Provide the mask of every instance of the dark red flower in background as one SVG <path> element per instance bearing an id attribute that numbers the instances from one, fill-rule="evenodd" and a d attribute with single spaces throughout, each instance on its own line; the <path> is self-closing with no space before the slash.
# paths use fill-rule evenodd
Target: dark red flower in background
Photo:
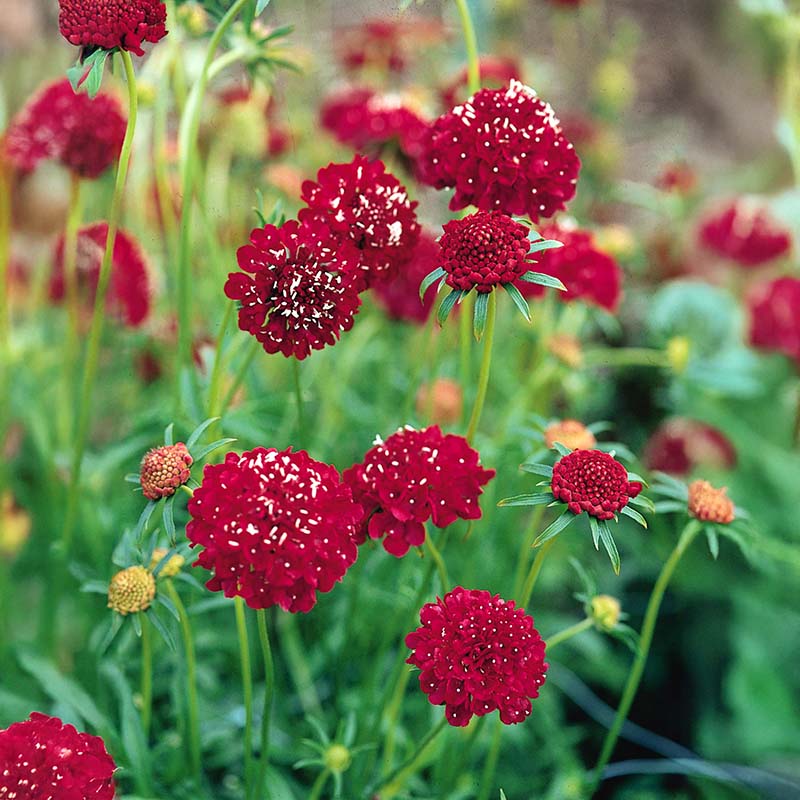
<path id="1" fill-rule="evenodd" d="M 483 716 L 499 708 L 501 721 L 507 725 L 522 722 L 532 713 L 531 699 L 537 698 L 546 676 L 545 644 L 535 627 L 533 618 L 515 604 L 487 591 L 464 589 L 458 585 L 442 599 L 426 604 L 420 611 L 421 626 L 406 636 L 406 645 L 413 651 L 407 662 L 421 669 L 419 679 L 420 687 L 433 705 L 445 705 L 446 720 L 453 726 L 466 726 L 474 715 Z"/>
<path id="2" fill-rule="evenodd" d="M 362 505 L 365 515 L 359 534 L 360 542 L 365 541 L 367 535 L 374 539 L 384 537 L 383 544 L 386 551 L 398 557 L 405 555 L 410 547 L 423 545 L 425 537 L 425 522 L 430 518 L 437 527 L 446 527 L 458 519 L 478 519 L 481 515 L 478 499 L 484 485 L 495 475 L 495 471 L 483 469 L 479 462 L 479 455 L 463 437 L 443 433 L 437 425 L 421 430 L 406 427 L 397 431 L 384 442 L 379 439 L 363 460 L 343 473 L 344 480 L 352 489 L 354 499 Z"/>
<path id="3" fill-rule="evenodd" d="M 59 0 L 59 25 L 61 33 L 70 43 L 77 46 L 110 50 L 114 48 L 130 51 L 140 56 L 145 54 L 141 46 L 144 41 L 156 43 L 166 36 L 166 5 L 160 0 Z"/>
<path id="4" fill-rule="evenodd" d="M 578 515 L 584 511 L 600 520 L 613 519 L 616 513 L 628 504 L 629 500 L 637 496 L 643 488 L 641 483 L 628 480 L 627 471 L 623 465 L 607 453 L 596 450 L 576 450 L 561 458 L 554 466 L 551 487 L 554 497 L 568 505 L 569 510 Z"/>
<path id="5" fill-rule="evenodd" d="M 396 72 L 403 72 L 407 59 L 403 42 L 403 25 L 398 21 L 379 19 L 372 19 L 341 35 L 340 58 L 346 69 L 354 70 L 370 67 Z"/>
<path id="6" fill-rule="evenodd" d="M 226 597 L 241 596 L 250 607 L 258 609 L 278 605 L 289 612 L 308 612 L 317 602 L 316 592 L 329 592 L 357 558 L 356 532 L 363 513 L 334 467 L 312 459 L 305 451 L 292 452 L 259 447 L 240 455 L 228 453 L 223 464 L 205 466 L 202 484 L 187 504 L 191 519 L 185 531 L 193 547 L 202 547 L 196 563 L 214 573 L 206 585 L 211 591 L 223 591 Z"/>
<path id="7" fill-rule="evenodd" d="M 121 105 L 114 96 L 100 92 L 93 100 L 84 92 L 75 94 L 68 80 L 64 79 L 44 86 L 28 102 L 12 120 L 5 137 L 4 153 L 14 166 L 25 172 L 32 170 L 43 160 L 54 159 L 82 178 L 96 178 L 119 158 L 126 128 L 126 121 Z"/>
<path id="8" fill-rule="evenodd" d="M 642 459 L 647 468 L 675 475 L 688 475 L 696 466 L 722 469 L 730 469 L 735 466 L 737 459 L 735 448 L 728 438 L 718 429 L 699 421 L 685 418 L 674 418 L 663 423 L 652 435 L 644 447 Z"/>
<path id="9" fill-rule="evenodd" d="M 754 288 L 747 299 L 750 318 L 749 339 L 752 346 L 763 350 L 781 353 L 793 359 L 800 365 L 800 279 L 786 276 L 768 282 Z"/>
<path id="10" fill-rule="evenodd" d="M 758 267 L 788 253 L 792 245 L 791 233 L 770 215 L 768 209 L 746 199 L 739 199 L 729 204 L 717 212 L 709 216 L 702 222 L 699 233 L 700 242 L 717 255 L 731 260 L 745 267 Z"/>
<path id="11" fill-rule="evenodd" d="M 100 737 L 79 732 L 71 725 L 65 725 L 60 719 L 33 712 L 28 720 L 12 724 L 9 728 L 0 731 L 0 798 L 6 800 L 113 800 L 116 792 L 113 777 L 116 766 Z"/>
<path id="12" fill-rule="evenodd" d="M 139 327 L 149 316 L 153 291 L 148 263 L 142 250 L 132 235 L 118 229 L 114 244 L 109 290 L 107 298 L 110 310 L 121 322 L 132 327 Z M 76 270 L 77 284 L 82 303 L 89 314 L 93 308 L 97 286 L 108 233 L 108 222 L 95 222 L 78 231 Z M 58 303 L 63 302 L 66 295 L 64 268 L 64 236 L 57 243 L 54 258 L 54 268 L 49 287 L 50 299 Z"/>
<path id="13" fill-rule="evenodd" d="M 616 261 L 597 247 L 590 232 L 553 223 L 548 223 L 537 230 L 544 239 L 553 239 L 562 243 L 563 247 L 536 253 L 534 270 L 559 278 L 566 287 L 566 292 L 559 292 L 559 299 L 565 302 L 579 300 L 593 304 L 612 312 L 616 311 L 622 295 L 622 272 Z M 537 297 L 544 294 L 545 288 L 535 284 L 523 283 L 519 287 L 525 297 Z"/>
<path id="14" fill-rule="evenodd" d="M 531 269 L 532 264 L 527 260 L 530 247 L 529 228 L 500 212 L 480 211 L 460 219 L 453 219 L 443 226 L 444 233 L 439 241 L 441 254 L 439 265 L 447 272 L 446 283 L 452 288 L 467 291 L 474 289 L 482 293 L 491 292 L 497 285 L 515 282 Z"/>
<path id="15" fill-rule="evenodd" d="M 373 286 L 373 290 L 379 303 L 386 311 L 390 318 L 410 322 L 424 323 L 428 318 L 435 303 L 436 293 L 435 286 L 429 286 L 421 302 L 419 295 L 420 286 L 425 277 L 440 264 L 440 250 L 439 245 L 432 233 L 423 228 L 418 242 L 408 262 L 401 267 L 393 277 L 378 281 Z"/>
<path id="16" fill-rule="evenodd" d="M 356 246 L 361 253 L 361 288 L 368 288 L 374 281 L 391 277 L 411 256 L 421 233 L 415 211 L 418 202 L 410 200 L 406 190 L 380 160 L 371 161 L 361 155 L 356 155 L 351 163 L 333 164 L 319 170 L 316 182 L 304 181 L 302 199 L 308 205 L 298 213 L 301 221 L 317 220 L 328 226 L 335 236 Z"/>
<path id="17" fill-rule="evenodd" d="M 539 99 L 534 90 L 513 79 L 506 89 L 482 89 L 465 103 L 440 117 L 431 127 L 427 152 L 422 164 L 424 181 L 439 189 L 455 187 L 456 191 L 450 202 L 450 208 L 456 210 L 473 204 L 482 210 L 495 210 L 510 214 L 526 214 L 535 222 L 562 209 L 575 193 L 580 163 L 572 145 L 565 137 L 551 107 Z"/>
<path id="18" fill-rule="evenodd" d="M 238 318 L 240 329 L 254 335 L 267 352 L 302 359 L 327 345 L 335 344 L 342 332 L 351 329 L 360 303 L 355 283 L 360 256 L 351 244 L 333 237 L 326 227 L 312 221 L 305 226 L 291 219 L 280 228 L 270 225 L 252 231 L 249 244 L 238 249 L 237 260 L 242 272 L 230 273 L 224 288 L 226 296 L 240 303 Z"/>
<path id="19" fill-rule="evenodd" d="M 479 69 L 480 85 L 485 88 L 505 87 L 511 80 L 520 79 L 522 72 L 517 60 L 509 57 L 486 55 L 479 58 Z M 448 110 L 453 108 L 461 99 L 462 90 L 468 85 L 468 71 L 465 66 L 458 74 L 441 92 L 442 105 Z"/>

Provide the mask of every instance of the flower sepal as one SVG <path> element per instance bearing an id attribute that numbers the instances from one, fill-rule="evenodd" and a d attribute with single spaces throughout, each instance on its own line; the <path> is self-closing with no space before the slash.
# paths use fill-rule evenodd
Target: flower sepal
<path id="1" fill-rule="evenodd" d="M 114 53 L 118 52 L 118 48 L 108 50 L 101 48 L 90 49 L 86 48 L 82 52 L 77 62 L 66 70 L 66 75 L 73 89 L 76 93 L 84 88 L 88 95 L 92 100 L 98 93 L 101 87 L 106 60 Z"/>

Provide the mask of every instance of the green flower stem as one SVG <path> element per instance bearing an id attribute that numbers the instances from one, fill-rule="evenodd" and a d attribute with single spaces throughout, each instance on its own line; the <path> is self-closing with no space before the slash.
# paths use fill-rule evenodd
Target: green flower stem
<path id="1" fill-rule="evenodd" d="M 489 750 L 482 775 L 480 790 L 477 796 L 477 800 L 486 800 L 490 797 L 499 759 L 502 736 L 502 728 L 503 726 L 498 714 L 497 718 L 493 721 L 495 725 Z"/>
<path id="2" fill-rule="evenodd" d="M 257 622 L 263 662 L 265 679 L 265 691 L 261 725 L 261 745 L 259 757 L 255 797 L 260 798 L 264 791 L 264 786 L 268 762 L 270 721 L 274 694 L 275 675 L 265 611 L 260 608 L 257 612 Z"/>
<path id="3" fill-rule="evenodd" d="M 297 626 L 297 621 L 294 614 L 283 614 L 278 617 L 280 632 L 280 644 L 283 656 L 288 665 L 288 672 L 293 678 L 301 705 L 305 713 L 319 717 L 323 717 L 322 706 L 315 685 L 313 675 L 306 656 L 307 650 L 302 641 Z"/>
<path id="4" fill-rule="evenodd" d="M 594 623 L 592 619 L 588 617 L 583 620 L 555 634 L 546 640 L 546 648 L 548 653 L 556 646 L 573 637 L 592 627 Z"/>
<path id="5" fill-rule="evenodd" d="M 249 799 L 252 795 L 252 761 L 253 745 L 252 738 L 253 716 L 253 688 L 250 650 L 248 636 L 245 605 L 241 597 L 234 597 L 236 623 L 239 645 L 242 683 L 245 712 L 244 751 L 245 798 Z"/>
<path id="6" fill-rule="evenodd" d="M 380 795 L 383 790 L 387 790 L 387 796 L 390 796 L 400 788 L 407 778 L 413 775 L 426 754 L 428 748 L 448 723 L 444 715 L 441 720 L 423 738 L 412 755 L 382 780 L 378 786 L 368 791 L 366 796 Z"/>
<path id="7" fill-rule="evenodd" d="M 253 338 L 250 343 L 249 348 L 225 396 L 221 405 L 218 410 L 218 414 L 224 414 L 229 407 L 236 393 L 243 383 L 251 365 L 256 355 L 262 348 L 257 339 Z"/>
<path id="8" fill-rule="evenodd" d="M 466 439 L 471 443 L 477 430 L 484 404 L 488 388 L 495 328 L 497 300 L 495 291 L 491 291 L 489 295 L 483 355 L 478 381 L 478 389 L 472 413 L 466 435 Z M 466 311 L 462 309 L 462 314 Z"/>
<path id="9" fill-rule="evenodd" d="M 97 372 L 104 321 L 106 298 L 111 274 L 113 250 L 120 219 L 122 203 L 136 124 L 138 108 L 136 78 L 130 54 L 124 50 L 120 52 L 127 81 L 129 110 L 127 124 L 119 159 L 114 189 L 108 219 L 108 230 L 104 254 L 100 269 L 91 324 L 89 332 L 79 403 L 69 486 L 62 535 L 62 540 L 65 556 L 70 548 L 77 516 L 81 473 L 90 424 L 92 399 Z"/>
<path id="10" fill-rule="evenodd" d="M 142 633 L 141 637 L 142 649 L 141 680 L 141 694 L 142 700 L 141 717 L 145 738 L 149 738 L 152 715 L 153 666 L 152 651 L 152 634 L 149 621 L 145 613 L 138 611 Z"/>
<path id="11" fill-rule="evenodd" d="M 182 370 L 191 369 L 192 343 L 190 310 L 191 300 L 190 252 L 192 224 L 192 212 L 196 159 L 195 151 L 203 102 L 207 86 L 212 74 L 212 64 L 219 71 L 240 57 L 241 53 L 232 52 L 215 61 L 214 57 L 225 33 L 243 8 L 250 0 L 236 0 L 223 17 L 211 37 L 199 77 L 192 89 L 182 114 L 179 132 L 180 178 L 183 203 L 180 224 L 177 267 L 178 325 L 178 367 L 176 376 L 179 398 Z"/>
<path id="12" fill-rule="evenodd" d="M 170 599 L 178 612 L 185 654 L 187 672 L 186 676 L 188 699 L 188 726 L 189 758 L 192 774 L 199 787 L 201 779 L 201 754 L 198 698 L 196 674 L 196 661 L 194 641 L 189 617 L 172 579 L 167 579 L 165 583 Z"/>
<path id="13" fill-rule="evenodd" d="M 467 0 L 455 0 L 461 22 L 467 57 L 468 90 L 472 95 L 480 89 L 480 75 L 477 38 Z"/>
<path id="14" fill-rule="evenodd" d="M 10 392 L 6 389 L 10 384 L 9 378 L 11 358 L 9 292 L 9 276 L 8 269 L 10 257 L 11 211 L 11 189 L 9 172 L 0 158 L 0 386 L 4 387 L 0 394 L 0 442 L 4 441 L 10 405 Z M 0 465 L 0 491 L 5 487 L 5 469 Z"/>
<path id="15" fill-rule="evenodd" d="M 797 73 L 800 69 L 800 16 L 794 14 L 782 29 L 786 38 L 785 45 L 785 57 L 783 71 L 783 82 L 782 113 L 791 130 L 791 145 L 788 149 L 794 176 L 795 184 L 800 183 L 800 77 Z"/>
<path id="16" fill-rule="evenodd" d="M 234 301 L 228 301 L 215 342 L 215 354 L 209 386 L 208 401 L 208 413 L 209 417 L 219 416 L 221 409 L 219 404 L 220 400 L 223 353 L 224 340 L 231 321 L 236 310 Z"/>
<path id="17" fill-rule="evenodd" d="M 448 574 L 445 562 L 441 553 L 433 541 L 429 531 L 427 531 L 425 537 L 424 546 L 435 563 L 439 576 L 442 585 L 441 589 L 443 594 L 449 591 L 451 585 Z"/>
<path id="18" fill-rule="evenodd" d="M 626 366 L 639 366 L 661 368 L 668 368 L 670 365 L 668 357 L 665 351 L 652 348 L 598 348 L 591 350 L 584 351 L 583 357 L 585 366 L 621 367 Z"/>
<path id="19" fill-rule="evenodd" d="M 300 361 L 296 358 L 291 358 L 292 365 L 293 385 L 297 410 L 297 417 L 299 444 L 305 439 L 305 418 L 300 376 Z"/>
<path id="20" fill-rule="evenodd" d="M 67 335 L 65 339 L 65 377 L 68 394 L 72 393 L 72 380 L 71 371 L 78 358 L 80 339 L 79 329 L 80 303 L 78 292 L 77 265 L 78 231 L 82 215 L 81 178 L 73 172 L 70 181 L 70 189 L 68 211 L 64 235 L 63 263 L 65 292 L 69 323 Z"/>
<path id="21" fill-rule="evenodd" d="M 525 570 L 530 557 L 530 552 L 533 542 L 538 534 L 544 514 L 547 506 L 541 505 L 534 508 L 530 518 L 530 522 L 525 533 L 521 538 L 520 550 L 518 555 L 512 597 L 519 598 L 524 586 L 525 574 Z"/>
<path id="22" fill-rule="evenodd" d="M 410 667 L 401 671 L 399 678 L 396 683 L 392 697 L 386 710 L 386 733 L 382 763 L 382 774 L 388 773 L 394 761 L 397 728 L 402 704 L 412 671 Z"/>
<path id="23" fill-rule="evenodd" d="M 519 603 L 520 607 L 526 607 L 530 601 L 531 596 L 544 562 L 546 556 L 555 541 L 555 537 L 547 541 L 539 547 L 521 593 Z"/>
<path id="24" fill-rule="evenodd" d="M 327 781 L 331 774 L 331 770 L 326 767 L 318 776 L 313 785 L 307 800 L 319 800 L 322 796 L 322 791 Z"/>
<path id="25" fill-rule="evenodd" d="M 472 326 L 474 297 L 470 294 L 463 299 L 461 304 L 458 308 L 459 318 L 459 372 L 462 388 L 465 392 L 471 384 L 471 364 L 472 342 L 473 335 Z"/>
<path id="26" fill-rule="evenodd" d="M 697 520 L 692 519 L 685 526 L 675 548 L 664 565 L 653 589 L 646 611 L 636 656 L 632 665 L 614 721 L 606 736 L 599 758 L 590 781 L 587 797 L 592 798 L 602 778 L 603 772 L 610 759 L 622 728 L 635 698 L 648 656 L 662 599 L 671 578 L 682 556 L 702 527 Z"/>

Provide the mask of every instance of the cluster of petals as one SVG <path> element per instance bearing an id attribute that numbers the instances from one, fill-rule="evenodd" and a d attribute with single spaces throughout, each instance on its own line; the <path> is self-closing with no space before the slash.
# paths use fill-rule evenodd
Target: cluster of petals
<path id="1" fill-rule="evenodd" d="M 749 336 L 750 344 L 759 349 L 781 353 L 793 359 L 800 365 L 800 279 L 788 276 L 784 276 L 756 286 L 749 295 L 747 300 L 750 319 Z"/>
<path id="2" fill-rule="evenodd" d="M 425 539 L 425 522 L 430 519 L 437 527 L 446 527 L 458 519 L 478 519 L 481 515 L 478 499 L 485 484 L 494 477 L 495 471 L 484 469 L 479 463 L 479 455 L 463 437 L 451 434 L 444 435 L 437 425 L 421 430 L 406 427 L 399 430 L 384 441 L 380 440 L 366 453 L 364 460 L 344 472 L 344 480 L 351 487 L 354 499 L 362 505 L 364 518 L 359 531 L 359 541 L 383 538 L 384 549 L 400 558 L 413 546 L 421 546 Z"/>
<path id="3" fill-rule="evenodd" d="M 629 480 L 624 466 L 609 454 L 598 450 L 576 450 L 561 458 L 555 465 L 551 482 L 551 490 L 556 499 L 566 504 L 572 513 L 579 514 L 584 511 L 599 520 L 610 520 L 635 497 L 640 493 L 643 487 L 641 483 Z"/>
<path id="4" fill-rule="evenodd" d="M 102 92 L 92 99 L 84 92 L 76 93 L 66 78 L 46 85 L 35 94 L 11 121 L 4 140 L 4 154 L 13 165 L 25 173 L 32 170 L 43 160 L 56 160 L 79 177 L 92 179 L 97 177 L 118 159 L 126 130 L 126 119 L 121 106 L 116 97 Z"/>
<path id="5" fill-rule="evenodd" d="M 393 277 L 374 283 L 373 290 L 376 298 L 391 319 L 420 323 L 424 323 L 428 318 L 435 303 L 436 291 L 434 286 L 430 286 L 420 302 L 419 288 L 425 277 L 439 265 L 440 247 L 433 234 L 423 228 L 418 242 L 409 260 Z"/>
<path id="6" fill-rule="evenodd" d="M 73 45 L 88 48 L 99 48 L 108 50 L 119 48 L 140 56 L 144 54 L 142 42 L 156 43 L 166 36 L 166 7 L 162 0 L 59 0 L 59 26 L 62 36 Z"/>
<path id="7" fill-rule="evenodd" d="M 433 705 L 445 705 L 446 720 L 453 726 L 466 726 L 474 716 L 484 716 L 499 708 L 501 722 L 512 725 L 523 721 L 532 713 L 531 699 L 537 697 L 546 677 L 545 644 L 535 627 L 533 618 L 515 604 L 487 591 L 464 589 L 458 585 L 442 599 L 426 604 L 420 611 L 421 626 L 407 635 L 405 643 L 413 651 L 407 662 L 421 669 L 419 677 L 420 687 Z"/>
<path id="8" fill-rule="evenodd" d="M 315 221 L 323 223 L 343 242 L 350 242 L 361 252 L 360 288 L 367 288 L 378 280 L 391 277 L 409 260 L 421 234 L 415 211 L 417 203 L 410 200 L 406 189 L 379 159 L 372 161 L 362 155 L 356 155 L 350 163 L 331 164 L 319 170 L 316 181 L 304 181 L 302 189 L 302 198 L 306 205 L 299 213 L 299 219 L 303 222 Z"/>
<path id="9" fill-rule="evenodd" d="M 536 270 L 560 279 L 568 291 L 558 293 L 559 299 L 565 302 L 580 300 L 612 312 L 616 311 L 622 296 L 622 271 L 615 259 L 598 248 L 590 232 L 565 225 L 550 223 L 539 228 L 538 232 L 546 239 L 553 239 L 562 243 L 563 247 L 540 252 L 536 256 Z M 544 287 L 534 284 L 524 284 L 519 287 L 525 297 L 537 297 L 544 294 Z"/>
<path id="10" fill-rule="evenodd" d="M 15 723 L 0 732 L 0 797 L 6 800 L 113 800 L 116 792 L 113 777 L 116 767 L 101 738 L 77 731 L 75 727 L 57 718 L 35 712 L 25 721 Z"/>
<path id="11" fill-rule="evenodd" d="M 717 489 L 710 482 L 703 480 L 696 480 L 688 485 L 688 510 L 690 515 L 701 521 L 722 524 L 729 524 L 735 520 L 735 506 L 728 496 L 726 488 Z"/>
<path id="12" fill-rule="evenodd" d="M 676 417 L 666 421 L 656 429 L 644 447 L 642 459 L 647 468 L 675 475 L 687 475 L 697 466 L 721 469 L 730 469 L 735 466 L 737 458 L 736 450 L 730 440 L 717 428 L 696 420 L 680 417 Z"/>
<path id="13" fill-rule="evenodd" d="M 758 267 L 787 254 L 792 246 L 791 232 L 773 218 L 765 207 L 747 199 L 739 199 L 727 205 L 705 219 L 700 225 L 699 238 L 702 244 L 717 255 L 731 260 L 744 267 Z"/>
<path id="14" fill-rule="evenodd" d="M 279 227 L 269 225 L 251 232 L 250 243 L 240 248 L 236 254 L 241 271 L 229 274 L 224 290 L 228 297 L 239 302 L 238 322 L 240 329 L 254 335 L 268 353 L 279 353 L 302 360 L 315 350 L 334 344 L 342 333 L 352 327 L 360 302 L 356 285 L 360 255 L 351 243 L 332 234 L 327 227 L 312 219 L 305 224 L 292 220 Z"/>
<path id="15" fill-rule="evenodd" d="M 472 205 L 482 210 L 497 210 L 509 214 L 527 215 L 535 222 L 562 210 L 575 193 L 580 163 L 572 145 L 566 138 L 550 105 L 539 99 L 535 91 L 513 79 L 505 89 L 482 89 L 466 102 L 440 117 L 430 128 L 427 150 L 422 162 L 422 176 L 425 182 L 439 189 L 455 187 L 449 208 L 456 210 Z"/>
<path id="16" fill-rule="evenodd" d="M 149 450 L 142 459 L 140 471 L 140 482 L 144 497 L 154 500 L 173 495 L 176 489 L 187 482 L 191 476 L 190 467 L 194 461 L 184 442 L 179 442 L 172 445 L 167 445 Z"/>
<path id="17" fill-rule="evenodd" d="M 501 212 L 493 211 L 480 211 L 459 219 L 453 219 L 444 225 L 444 232 L 440 240 L 440 266 L 447 272 L 446 282 L 448 286 L 464 291 L 475 289 L 481 293 L 489 293 L 499 284 L 513 283 L 522 277 L 531 267 L 528 257 L 530 247 L 529 228 Z"/>
<path id="18" fill-rule="evenodd" d="M 109 290 L 107 299 L 111 313 L 128 327 L 140 327 L 150 314 L 153 289 L 150 268 L 146 258 L 138 243 L 129 232 L 118 230 L 114 242 Z M 93 307 L 108 233 L 108 223 L 104 221 L 91 224 L 79 230 L 77 240 L 76 274 L 78 291 L 83 305 L 89 313 Z M 65 241 L 63 235 L 56 244 L 53 269 L 49 289 L 50 300 L 57 303 L 63 302 L 67 293 L 65 270 Z"/>
<path id="19" fill-rule="evenodd" d="M 357 530 L 364 513 L 334 467 L 312 459 L 305 451 L 278 450 L 259 447 L 240 455 L 229 453 L 222 464 L 205 466 L 202 484 L 187 504 L 191 519 L 185 531 L 192 546 L 202 548 L 195 563 L 214 573 L 206 585 L 211 591 L 223 591 L 226 597 L 241 596 L 251 608 L 261 609 L 277 605 L 290 612 L 307 612 L 316 604 L 317 592 L 329 592 L 357 559 Z"/>

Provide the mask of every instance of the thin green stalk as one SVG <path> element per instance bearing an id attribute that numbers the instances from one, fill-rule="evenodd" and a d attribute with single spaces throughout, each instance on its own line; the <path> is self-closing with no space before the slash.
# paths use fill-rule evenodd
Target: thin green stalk
<path id="1" fill-rule="evenodd" d="M 478 800 L 486 800 L 490 797 L 499 759 L 502 736 L 502 723 L 498 715 L 495 721 L 495 727 L 492 735 L 492 739 L 482 775 L 480 789 L 478 795 Z"/>
<path id="2" fill-rule="evenodd" d="M 10 384 L 9 378 L 11 358 L 9 292 L 9 274 L 11 222 L 11 197 L 10 174 L 0 158 L 0 386 L 4 387 L 0 394 L 0 442 L 4 442 L 10 405 L 10 392 L 7 388 Z M 0 495 L 5 486 L 5 469 L 0 465 Z"/>
<path id="3" fill-rule="evenodd" d="M 441 589 L 443 594 L 449 591 L 451 585 L 445 563 L 441 553 L 433 541 L 429 531 L 425 535 L 424 546 L 435 563 L 439 576 L 442 585 Z"/>
<path id="4" fill-rule="evenodd" d="M 490 373 L 495 326 L 497 301 L 496 296 L 496 291 L 492 291 L 489 295 L 483 354 L 478 381 L 478 391 L 466 435 L 466 439 L 471 443 L 477 430 L 487 393 Z"/>
<path id="5" fill-rule="evenodd" d="M 305 438 L 305 424 L 304 409 L 300 377 L 300 361 L 296 358 L 291 358 L 292 365 L 293 383 L 297 411 L 298 427 L 299 436 L 301 440 Z"/>
<path id="6" fill-rule="evenodd" d="M 145 613 L 138 612 L 141 626 L 142 659 L 141 668 L 141 694 L 142 700 L 141 717 L 145 738 L 149 738 L 152 715 L 153 663 L 152 652 L 152 634 L 149 621 Z"/>
<path id="7" fill-rule="evenodd" d="M 223 400 L 222 404 L 219 408 L 219 414 L 224 414 L 229 407 L 236 393 L 243 383 L 254 358 L 261 348 L 261 344 L 253 337 L 248 351 L 241 364 Z"/>
<path id="8" fill-rule="evenodd" d="M 402 704 L 411 675 L 411 667 L 401 672 L 399 679 L 396 683 L 392 697 L 386 710 L 386 733 L 382 763 L 382 773 L 387 773 L 391 768 L 394 761 L 397 728 Z"/>
<path id="9" fill-rule="evenodd" d="M 529 560 L 531 547 L 538 533 L 546 508 L 543 504 L 533 510 L 528 527 L 521 539 L 520 550 L 518 555 L 514 582 L 513 587 L 513 597 L 520 597 L 522 591 L 524 586 L 525 570 Z"/>
<path id="10" fill-rule="evenodd" d="M 209 384 L 208 401 L 208 413 L 209 417 L 219 416 L 221 410 L 219 406 L 222 372 L 223 350 L 224 342 L 227 331 L 236 309 L 234 301 L 228 301 L 225 310 L 216 339 L 214 361 Z"/>
<path id="11" fill-rule="evenodd" d="M 473 94 L 480 89 L 480 74 L 477 38 L 467 0 L 455 0 L 460 17 L 466 50 L 467 60 L 468 91 Z"/>
<path id="12" fill-rule="evenodd" d="M 319 774 L 312 787 L 308 800 L 319 800 L 322 796 L 322 791 L 327 781 L 331 774 L 331 770 L 327 767 Z"/>
<path id="13" fill-rule="evenodd" d="M 68 213 L 64 233 L 63 268 L 65 295 L 69 321 L 68 333 L 65 342 L 65 369 L 67 384 L 71 391 L 72 381 L 70 371 L 77 360 L 80 338 L 79 331 L 80 303 L 79 305 L 77 266 L 78 232 L 82 214 L 81 178 L 76 173 L 71 174 Z"/>
<path id="14" fill-rule="evenodd" d="M 264 667 L 265 683 L 265 691 L 261 725 L 261 747 L 259 755 L 256 789 L 256 800 L 262 797 L 268 762 L 269 746 L 269 734 L 275 682 L 274 666 L 266 619 L 265 611 L 261 608 L 257 613 L 258 630 Z"/>
<path id="15" fill-rule="evenodd" d="M 587 797 L 592 798 L 602 778 L 603 772 L 612 755 L 618 738 L 636 695 L 640 683 L 651 645 L 660 607 L 665 591 L 682 556 L 702 527 L 697 520 L 692 519 L 685 526 L 675 548 L 664 565 L 653 589 L 645 614 L 638 647 L 613 724 L 607 733 L 599 758 L 590 781 Z"/>
<path id="16" fill-rule="evenodd" d="M 538 552 L 534 560 L 521 593 L 519 606 L 526 607 L 530 601 L 531 596 L 546 556 L 555 541 L 555 538 L 548 540 L 538 548 Z"/>
<path id="17" fill-rule="evenodd" d="M 300 702 L 305 713 L 319 717 L 323 717 L 322 706 L 315 685 L 313 675 L 306 656 L 308 651 L 301 640 L 297 625 L 297 621 L 294 614 L 284 614 L 278 617 L 280 630 L 280 644 L 285 661 L 288 662 L 288 672 L 293 678 Z"/>
<path id="18" fill-rule="evenodd" d="M 592 619 L 587 617 L 583 620 L 555 634 L 546 640 L 546 647 L 548 654 L 556 646 L 588 629 L 594 624 Z"/>
<path id="19" fill-rule="evenodd" d="M 473 298 L 470 293 L 463 300 L 458 309 L 459 313 L 459 373 L 462 389 L 466 392 L 472 381 L 471 376 L 471 366 L 472 340 Z"/>
<path id="20" fill-rule="evenodd" d="M 199 713 L 196 671 L 196 660 L 194 642 L 189 616 L 171 578 L 165 581 L 168 593 L 178 613 L 185 654 L 187 672 L 186 676 L 188 700 L 188 732 L 189 758 L 192 775 L 199 787 L 201 779 L 201 752 L 199 722 Z"/>
<path id="21" fill-rule="evenodd" d="M 247 627 L 245 604 L 241 597 L 234 597 L 236 622 L 239 645 L 241 672 L 245 712 L 244 751 L 245 798 L 252 798 L 252 766 L 253 744 L 252 738 L 253 716 L 253 688 L 250 651 Z"/>
<path id="22" fill-rule="evenodd" d="M 114 189 L 108 219 L 108 230 L 105 249 L 98 280 L 93 313 L 88 339 L 79 403 L 69 486 L 62 535 L 64 554 L 68 552 L 71 545 L 78 507 L 79 489 L 83 460 L 89 429 L 93 393 L 98 367 L 104 320 L 106 298 L 111 274 L 113 250 L 120 219 L 124 191 L 132 147 L 138 109 L 136 78 L 130 53 L 123 50 L 120 54 L 124 67 L 127 82 L 129 111 L 127 124 L 118 164 Z"/>

